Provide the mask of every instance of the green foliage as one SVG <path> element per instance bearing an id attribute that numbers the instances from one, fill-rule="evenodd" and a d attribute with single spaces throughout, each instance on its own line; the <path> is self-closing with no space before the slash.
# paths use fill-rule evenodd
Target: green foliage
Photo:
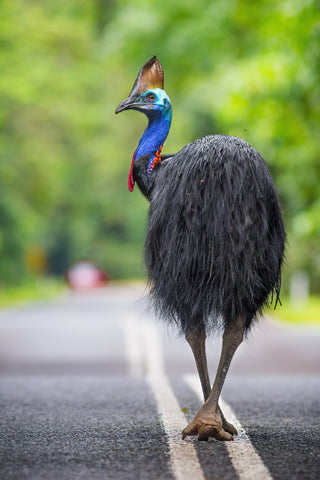
<path id="1" fill-rule="evenodd" d="M 311 276 L 313 290 L 320 290 L 320 217 L 319 184 L 320 149 L 319 143 L 320 81 L 319 59 L 320 12 L 317 0 L 263 0 L 256 2 L 229 0 L 206 0 L 177 2 L 148 0 L 72 0 L 66 1 L 2 0 L 0 7 L 0 247 L 1 260 L 0 282 L 16 281 L 25 271 L 25 252 L 36 245 L 45 251 L 50 272 L 60 274 L 72 261 L 88 257 L 108 270 L 112 278 L 138 277 L 143 275 L 142 249 L 148 204 L 136 190 L 132 195 L 126 190 L 126 179 L 132 155 L 146 122 L 136 111 L 114 117 L 115 107 L 129 92 L 138 70 L 148 57 L 156 53 L 164 67 L 166 89 L 173 102 L 173 126 L 163 153 L 174 152 L 198 136 L 214 133 L 229 133 L 245 138 L 263 154 L 274 176 L 284 208 L 289 237 L 288 264 L 291 269 L 306 269 Z"/>
<path id="2" fill-rule="evenodd" d="M 66 288 L 62 282 L 53 278 L 48 278 L 39 280 L 31 279 L 29 278 L 19 285 L 11 286 L 0 289 L 0 306 L 1 308 L 14 306 L 33 301 L 53 299 L 62 294 Z"/>
<path id="3" fill-rule="evenodd" d="M 283 299 L 283 303 L 282 307 L 278 307 L 275 311 L 274 310 L 267 313 L 274 318 L 297 325 L 302 324 L 309 324 L 320 325 L 320 296 L 311 296 L 305 304 L 305 302 L 299 303 L 291 303 L 288 298 Z"/>

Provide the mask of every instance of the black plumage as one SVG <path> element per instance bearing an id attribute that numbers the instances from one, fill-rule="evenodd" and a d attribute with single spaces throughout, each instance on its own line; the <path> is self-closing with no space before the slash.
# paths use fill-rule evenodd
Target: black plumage
<path id="1" fill-rule="evenodd" d="M 150 212 L 145 247 L 145 257 L 153 305 L 162 318 L 175 322 L 184 333 L 205 327 L 207 332 L 228 322 L 233 322 L 240 314 L 246 317 L 246 328 L 250 327 L 252 321 L 267 303 L 272 293 L 276 305 L 279 298 L 281 270 L 285 233 L 276 190 L 265 163 L 259 153 L 243 140 L 232 136 L 217 135 L 204 137 L 189 144 L 176 154 L 164 160 L 154 172 L 149 185 Z M 145 174 L 144 158 L 132 171 L 139 186 Z"/>

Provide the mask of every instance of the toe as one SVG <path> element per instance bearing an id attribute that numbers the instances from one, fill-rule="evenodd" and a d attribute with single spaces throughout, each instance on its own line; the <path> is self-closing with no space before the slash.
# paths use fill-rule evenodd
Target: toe
<path id="1" fill-rule="evenodd" d="M 227 432 L 232 435 L 238 435 L 238 431 L 237 430 L 231 423 L 227 422 L 223 423 L 223 429 Z"/>
<path id="2" fill-rule="evenodd" d="M 233 436 L 222 428 L 218 426 L 206 425 L 201 425 L 198 431 L 198 440 L 201 441 L 206 441 L 211 437 L 221 441 L 231 441 L 233 440 Z"/>
<path id="3" fill-rule="evenodd" d="M 184 440 L 186 436 L 190 436 L 198 434 L 197 433 L 197 426 L 195 424 L 191 423 L 183 430 L 182 435 L 182 440 Z"/>
<path id="4" fill-rule="evenodd" d="M 208 440 L 212 433 L 212 427 L 208 425 L 203 425 L 199 428 L 198 433 L 198 440 L 201 441 L 208 441 Z"/>
<path id="5" fill-rule="evenodd" d="M 234 439 L 232 435 L 224 430 L 225 429 L 221 429 L 217 432 L 215 432 L 214 438 L 221 441 L 233 441 Z"/>

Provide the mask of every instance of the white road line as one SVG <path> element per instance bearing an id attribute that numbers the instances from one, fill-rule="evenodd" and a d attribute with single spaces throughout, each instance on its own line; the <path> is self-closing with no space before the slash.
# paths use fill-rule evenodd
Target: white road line
<path id="1" fill-rule="evenodd" d="M 126 351 L 128 362 L 129 374 L 133 376 L 142 376 L 144 372 L 143 361 L 143 347 L 140 336 L 139 320 L 135 316 L 130 317 L 128 316 L 125 321 L 122 325 L 125 338 Z"/>
<path id="2" fill-rule="evenodd" d="M 238 475 L 240 480 L 272 480 L 272 478 L 269 471 L 262 461 L 260 457 L 251 443 L 246 431 L 240 423 L 230 406 L 220 397 L 220 405 L 225 416 L 237 429 L 239 434 L 233 442 L 225 442 L 231 461 Z M 201 386 L 197 375 L 184 375 L 184 380 L 193 391 L 194 391 L 201 401 L 203 401 L 203 396 Z"/>
<path id="3" fill-rule="evenodd" d="M 172 471 L 176 480 L 204 480 L 204 476 L 192 440 L 182 441 L 181 436 L 182 430 L 188 425 L 185 417 L 172 390 L 168 380 L 165 374 L 161 344 L 156 326 L 149 321 L 148 322 L 140 320 L 135 323 L 129 320 L 125 327 L 128 361 L 133 363 L 129 371 L 136 372 L 137 368 L 138 355 L 133 344 L 139 345 L 141 355 L 139 360 L 143 363 L 138 367 L 138 371 L 144 371 L 144 365 L 147 376 L 147 380 L 156 400 L 158 410 L 160 414 L 168 439 Z"/>

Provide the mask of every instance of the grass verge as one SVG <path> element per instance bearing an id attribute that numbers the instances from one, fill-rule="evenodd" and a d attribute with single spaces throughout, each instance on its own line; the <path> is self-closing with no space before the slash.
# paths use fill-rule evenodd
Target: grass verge
<path id="1" fill-rule="evenodd" d="M 310 296 L 307 302 L 293 302 L 288 298 L 282 299 L 282 306 L 278 306 L 275 311 L 269 311 L 268 314 L 280 320 L 290 323 L 298 325 L 299 324 L 307 324 L 320 325 L 320 296 Z"/>
<path id="2" fill-rule="evenodd" d="M 46 279 L 42 279 L 30 280 L 20 285 L 12 286 L 0 287 L 0 308 L 13 306 L 32 301 L 48 299 L 54 298 L 63 292 L 65 288 L 63 281 L 59 279 L 48 278 Z"/>

